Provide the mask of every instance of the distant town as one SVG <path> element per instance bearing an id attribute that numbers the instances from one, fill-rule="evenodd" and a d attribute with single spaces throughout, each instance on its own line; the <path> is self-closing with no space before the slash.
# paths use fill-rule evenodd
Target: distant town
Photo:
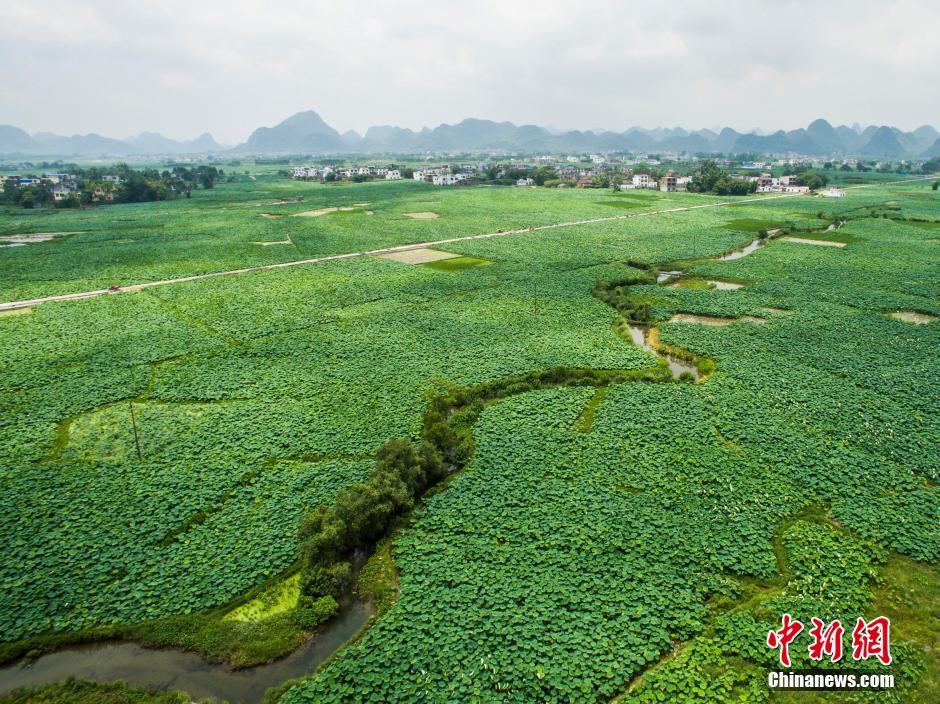
<path id="1" fill-rule="evenodd" d="M 818 171 L 895 170 L 905 165 L 873 162 L 869 167 L 857 160 L 846 160 L 836 163 L 817 160 L 808 161 L 788 159 L 737 162 L 726 159 L 677 158 L 625 157 L 597 154 L 581 156 L 539 156 L 523 160 L 447 163 L 414 167 L 392 164 L 338 165 L 332 161 L 290 167 L 289 175 L 291 179 L 322 182 L 383 180 L 392 181 L 408 179 L 438 186 L 472 185 L 485 180 L 524 187 L 589 188 L 612 188 L 622 190 L 654 190 L 668 192 L 691 189 L 694 171 L 703 163 L 709 163 L 720 169 L 733 169 L 726 177 L 740 185 L 735 193 L 808 193 L 827 185 L 828 179 Z M 841 190 L 829 188 L 823 195 L 839 197 Z"/>

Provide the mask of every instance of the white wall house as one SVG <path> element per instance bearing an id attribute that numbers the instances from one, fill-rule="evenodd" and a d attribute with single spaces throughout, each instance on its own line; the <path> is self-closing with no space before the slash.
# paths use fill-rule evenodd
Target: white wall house
<path id="1" fill-rule="evenodd" d="M 400 170 L 388 170 L 385 174 L 385 180 L 399 180 L 402 178 Z"/>
<path id="2" fill-rule="evenodd" d="M 436 174 L 432 176 L 432 185 L 450 186 L 455 185 L 466 179 L 463 174 L 455 174 L 445 173 L 443 174 Z"/>
<path id="3" fill-rule="evenodd" d="M 634 188 L 657 188 L 658 186 L 656 180 L 651 178 L 649 174 L 634 174 L 631 180 Z"/>
<path id="4" fill-rule="evenodd" d="M 844 190 L 834 187 L 830 187 L 823 191 L 822 192 L 822 196 L 827 197 L 844 198 L 846 194 Z"/>

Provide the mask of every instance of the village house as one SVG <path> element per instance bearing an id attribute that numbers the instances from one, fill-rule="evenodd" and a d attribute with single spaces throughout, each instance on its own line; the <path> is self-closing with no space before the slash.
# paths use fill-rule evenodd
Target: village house
<path id="1" fill-rule="evenodd" d="M 675 192 L 677 189 L 677 180 L 678 176 L 676 172 L 672 170 L 669 170 L 660 181 L 659 188 L 660 191 L 669 192 Z"/>
<path id="2" fill-rule="evenodd" d="M 467 178 L 463 174 L 459 174 L 444 173 L 442 174 L 433 174 L 431 182 L 433 185 L 448 186 L 456 185 Z"/>
<path id="3" fill-rule="evenodd" d="M 822 191 L 822 196 L 827 197 L 844 198 L 846 194 L 844 190 L 832 186 Z"/>
<path id="4" fill-rule="evenodd" d="M 649 174 L 644 173 L 633 175 L 631 181 L 634 188 L 656 188 L 658 184 L 655 179 L 651 178 Z"/>
<path id="5" fill-rule="evenodd" d="M 62 183 L 56 183 L 51 190 L 54 201 L 59 202 L 63 201 L 73 196 L 77 197 L 80 193 L 70 186 Z"/>
<path id="6" fill-rule="evenodd" d="M 436 167 L 417 170 L 413 171 L 413 179 L 419 181 L 424 181 L 432 183 L 435 176 L 450 175 L 450 169 L 447 165 L 443 165 L 440 167 Z"/>
<path id="7" fill-rule="evenodd" d="M 531 178 L 519 178 L 516 182 L 516 186 L 532 186 L 536 182 Z"/>
<path id="8" fill-rule="evenodd" d="M 115 189 L 113 187 L 108 187 L 108 184 L 101 184 L 94 187 L 91 192 L 92 201 L 97 202 L 110 202 L 114 200 L 115 194 Z"/>
<path id="9" fill-rule="evenodd" d="M 385 180 L 399 180 L 402 178 L 400 170 L 388 170 L 385 174 Z"/>

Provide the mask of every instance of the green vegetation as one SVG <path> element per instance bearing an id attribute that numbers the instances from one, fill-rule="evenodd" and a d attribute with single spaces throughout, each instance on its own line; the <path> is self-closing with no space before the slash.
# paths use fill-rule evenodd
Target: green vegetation
<path id="1" fill-rule="evenodd" d="M 99 684 L 83 680 L 69 680 L 63 683 L 25 689 L 7 696 L 0 696 L 0 701 L 4 704 L 191 704 L 191 698 L 181 692 L 156 692 L 137 687 L 131 687 L 119 682 L 111 684 Z"/>
<path id="2" fill-rule="evenodd" d="M 383 615 L 391 608 L 398 596 L 398 572 L 394 561 L 392 539 L 386 539 L 379 543 L 371 557 L 359 572 L 357 587 L 359 599 L 374 604 L 377 616 Z"/>
<path id="3" fill-rule="evenodd" d="M 296 608 L 300 594 L 300 583 L 301 575 L 297 573 L 275 584 L 250 601 L 234 609 L 225 616 L 224 620 L 247 621 L 258 621 Z"/>
<path id="4" fill-rule="evenodd" d="M 448 259 L 444 259 L 427 263 L 423 265 L 429 268 L 440 271 L 455 271 L 482 266 L 492 263 L 491 261 L 482 258 L 474 257 L 462 256 Z"/>
<path id="5" fill-rule="evenodd" d="M 737 218 L 729 221 L 726 225 L 727 228 L 733 230 L 757 233 L 765 233 L 770 230 L 787 226 L 783 221 L 773 221 L 751 218 Z"/>
<path id="6" fill-rule="evenodd" d="M 690 192 L 701 193 L 708 193 L 716 195 L 745 195 L 754 193 L 757 188 L 756 182 L 733 178 L 719 167 L 716 162 L 710 159 L 706 159 L 702 162 L 697 171 L 694 172 L 692 179 L 687 188 Z"/>
<path id="7" fill-rule="evenodd" d="M 915 645 L 923 654 L 925 667 L 921 677 L 914 688 L 921 701 L 927 702 L 940 700 L 940 633 L 936 627 L 940 619 L 940 571 L 936 566 L 921 563 L 899 555 L 893 555 L 884 566 L 880 574 L 881 578 L 874 594 L 874 601 L 870 609 L 871 613 L 887 615 L 891 620 L 894 634 L 902 639 Z"/>
<path id="8" fill-rule="evenodd" d="M 372 552 L 358 579 L 358 593 L 381 613 L 358 641 L 337 653 L 314 677 L 283 688 L 282 702 L 381 701 L 651 701 L 666 691 L 670 701 L 768 701 L 762 678 L 774 655 L 763 643 L 783 608 L 828 618 L 888 612 L 899 621 L 897 699 L 935 692 L 937 664 L 918 653 L 929 641 L 940 540 L 937 528 L 937 324 L 916 326 L 882 315 L 886 309 L 939 313 L 934 232 L 906 219 L 937 220 L 940 206 L 928 182 L 853 190 L 844 200 L 799 197 L 596 223 L 447 244 L 447 249 L 486 266 L 459 267 L 459 276 L 371 257 L 189 282 L 78 302 L 38 304 L 30 315 L 0 317 L 0 482 L 3 657 L 71 639 L 125 635 L 247 664 L 285 652 L 334 612 L 353 587 L 353 563 Z M 194 192 L 192 199 L 70 213 L 11 214 L 0 220 L 2 232 L 87 231 L 79 235 L 0 251 L 6 299 L 86 288 L 120 273 L 122 282 L 612 215 L 589 191 L 471 188 L 443 192 L 420 184 L 287 184 L 263 178 Z M 652 324 L 651 343 L 695 361 L 708 377 L 698 384 L 672 383 L 663 364 L 619 335 L 628 321 Z M 844 248 L 799 246 L 773 241 L 741 260 L 709 260 L 783 224 L 808 237 L 838 237 Z M 722 279 L 748 283 L 736 291 L 656 285 L 654 276 L 681 263 L 688 282 Z M 629 200 L 649 210 L 711 202 L 707 195 L 655 194 Z M 677 313 L 730 318 L 765 317 L 768 322 L 717 327 L 667 322 Z M 345 216 L 261 218 L 258 203 L 285 216 L 335 205 L 358 208 Z M 414 222 L 402 213 L 439 212 L 440 219 Z M 914 585 L 897 563 L 925 569 Z M 842 218 L 849 222 L 831 233 L 811 232 Z M 293 246 L 259 247 L 250 242 L 287 239 Z M 123 216 L 131 219 L 128 232 L 111 230 Z M 305 201 L 272 205 L 302 193 Z"/>

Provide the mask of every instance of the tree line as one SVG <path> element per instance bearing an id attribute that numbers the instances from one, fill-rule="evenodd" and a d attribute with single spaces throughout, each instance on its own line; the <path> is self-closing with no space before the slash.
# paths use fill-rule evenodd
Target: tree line
<path id="1" fill-rule="evenodd" d="M 224 171 L 213 166 L 175 166 L 170 169 L 133 169 L 124 163 L 105 168 L 95 167 L 85 168 L 70 166 L 66 177 L 59 176 L 59 184 L 48 178 L 30 177 L 40 182 L 23 186 L 13 179 L 5 180 L 0 202 L 25 208 L 31 208 L 51 205 L 62 208 L 75 208 L 99 202 L 130 203 L 161 201 L 181 197 L 190 197 L 193 190 L 198 188 L 209 189 L 213 188 L 218 179 L 224 176 Z M 53 192 L 61 182 L 73 190 L 67 197 L 56 200 Z"/>

